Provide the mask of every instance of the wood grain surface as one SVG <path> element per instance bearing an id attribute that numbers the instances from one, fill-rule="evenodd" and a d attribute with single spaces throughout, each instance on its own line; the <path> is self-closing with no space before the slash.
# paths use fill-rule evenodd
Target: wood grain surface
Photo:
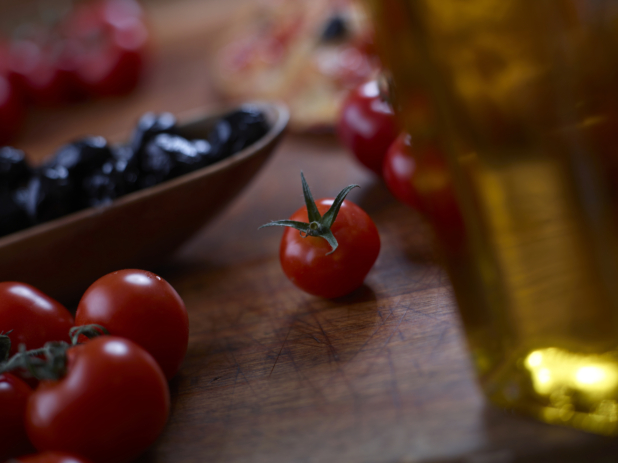
<path id="1" fill-rule="evenodd" d="M 165 265 L 154 269 L 176 288 L 187 304 L 191 327 L 189 350 L 179 375 L 171 381 L 172 413 L 165 431 L 155 445 L 140 458 L 139 462 L 454 462 L 477 463 L 544 462 L 618 462 L 618 441 L 551 426 L 493 408 L 485 402 L 475 381 L 448 279 L 434 253 L 430 232 L 417 215 L 395 201 L 382 183 L 357 166 L 332 136 L 289 136 L 250 186 L 213 224 L 202 230 Z M 57 110 L 39 110 L 32 113 L 19 143 L 37 160 L 68 139 L 88 132 L 108 136 L 125 133 L 140 113 L 149 110 L 183 111 L 193 107 L 219 103 L 208 79 L 208 60 L 217 36 L 242 0 L 194 0 L 154 4 L 151 14 L 155 43 L 150 73 L 143 87 L 131 97 Z M 375 220 L 382 239 L 382 251 L 364 286 L 349 296 L 328 301 L 301 293 L 284 277 L 277 259 L 281 230 L 256 228 L 272 219 L 286 218 L 303 203 L 299 175 L 302 169 L 316 197 L 331 196 L 352 182 L 363 186 L 350 194 L 350 199 L 363 207 Z"/>

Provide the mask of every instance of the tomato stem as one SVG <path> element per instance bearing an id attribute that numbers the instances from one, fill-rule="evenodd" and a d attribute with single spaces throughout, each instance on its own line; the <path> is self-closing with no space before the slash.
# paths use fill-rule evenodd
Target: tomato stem
<path id="1" fill-rule="evenodd" d="M 33 377 L 40 380 L 48 379 L 55 380 L 63 377 L 66 373 L 66 352 L 71 346 L 67 343 L 62 341 L 46 343 L 44 347 L 27 351 L 24 344 L 20 344 L 19 351 L 5 362 L 0 363 L 0 374 L 20 369 L 26 371 Z"/>
<path id="2" fill-rule="evenodd" d="M 109 335 L 109 331 L 104 327 L 100 325 L 96 324 L 88 324 L 90 325 L 73 326 L 69 331 L 69 336 L 70 336 L 72 345 L 77 345 L 79 342 L 79 338 L 81 335 L 85 336 L 90 339 L 103 335 Z"/>
<path id="3" fill-rule="evenodd" d="M 339 193 L 326 213 L 321 216 L 302 171 L 301 172 L 301 177 L 303 192 L 308 214 L 309 223 L 289 220 L 281 220 L 275 221 L 262 225 L 261 228 L 272 226 L 283 226 L 298 229 L 302 237 L 312 236 L 324 238 L 329 244 L 332 250 L 326 254 L 331 254 L 338 248 L 338 243 L 335 237 L 332 233 L 331 228 L 335 221 L 346 195 L 354 188 L 361 186 L 353 184 L 346 187 Z"/>

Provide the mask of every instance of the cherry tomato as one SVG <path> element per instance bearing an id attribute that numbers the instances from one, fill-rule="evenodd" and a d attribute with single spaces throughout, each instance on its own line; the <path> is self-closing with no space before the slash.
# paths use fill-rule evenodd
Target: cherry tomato
<path id="1" fill-rule="evenodd" d="M 157 363 L 146 351 L 130 340 L 112 336 L 102 336 L 83 344 L 70 348 L 67 353 L 67 372 L 65 377 L 56 381 L 42 381 L 28 401 L 25 417 L 26 430 L 31 441 L 39 451 L 62 451 L 84 456 L 98 463 L 130 461 L 152 444 L 163 429 L 169 413 L 170 400 L 167 382 Z"/>
<path id="2" fill-rule="evenodd" d="M 451 175 L 444 154 L 438 146 L 432 144 L 418 149 L 417 157 L 418 161 L 417 175 L 413 176 L 412 181 L 414 187 L 418 192 L 421 199 L 421 209 L 426 213 L 436 229 L 441 233 L 449 233 L 457 231 L 461 231 L 463 223 L 454 188 Z"/>
<path id="3" fill-rule="evenodd" d="M 70 39 L 66 39 L 56 45 L 54 65 L 64 85 L 63 97 L 66 102 L 73 102 L 85 100 L 88 96 L 80 80 L 78 72 L 83 64 L 86 48 L 84 44 L 78 40 Z"/>
<path id="4" fill-rule="evenodd" d="M 15 460 L 22 463 L 91 463 L 91 461 L 79 456 L 62 452 L 44 452 L 41 453 L 23 456 Z"/>
<path id="5" fill-rule="evenodd" d="M 0 73 L 0 145 L 8 143 L 16 136 L 22 125 L 25 113 L 24 105 L 19 91 L 11 81 Z"/>
<path id="6" fill-rule="evenodd" d="M 304 291 L 320 297 L 331 298 L 342 296 L 360 287 L 379 254 L 380 242 L 378 231 L 372 219 L 357 205 L 346 200 L 342 204 L 331 230 L 338 243 L 337 249 L 331 253 L 331 245 L 321 237 L 311 236 L 302 237 L 298 230 L 286 227 L 280 246 L 280 260 L 284 272 L 293 283 Z M 308 222 L 307 207 L 303 206 L 291 216 L 289 220 Z M 326 198 L 315 202 L 322 216 L 330 207 L 335 199 Z"/>
<path id="7" fill-rule="evenodd" d="M 0 374 L 0 461 L 4 461 L 8 458 L 29 452 L 33 450 L 26 433 L 24 425 L 24 417 L 27 401 L 33 391 L 24 381 L 9 373 Z"/>
<path id="8" fill-rule="evenodd" d="M 187 350 L 189 330 L 187 311 L 181 298 L 171 285 L 153 273 L 141 270 L 121 270 L 101 277 L 88 288 L 80 301 L 76 314 L 76 325 L 98 324 L 104 326 L 110 334 L 124 337 L 137 343 L 149 352 L 159 364 L 167 379 L 171 379 L 177 372 Z"/>
<path id="9" fill-rule="evenodd" d="M 382 175 L 383 160 L 389 147 L 396 137 L 398 132 L 393 111 L 389 104 L 382 99 L 377 81 L 371 81 L 361 85 L 352 91 L 344 101 L 337 125 L 338 136 L 341 141 L 355 156 L 362 164 L 373 171 L 378 175 Z"/>
<path id="10" fill-rule="evenodd" d="M 70 101 L 71 86 L 75 83 L 70 80 L 70 75 L 64 72 L 56 65 L 54 52 L 33 40 L 21 40 L 13 43 L 11 47 L 10 64 L 11 81 L 17 86 L 28 102 L 45 106 L 56 105 Z"/>
<path id="11" fill-rule="evenodd" d="M 408 204 L 418 209 L 430 222 L 442 246 L 450 252 L 461 252 L 465 239 L 465 228 L 462 214 L 456 196 L 451 174 L 448 167 L 446 157 L 438 143 L 432 141 L 421 144 L 415 144 L 413 139 L 408 145 L 404 144 L 399 146 L 395 143 L 392 149 L 406 156 L 411 156 L 414 165 L 407 184 L 402 176 L 396 180 L 386 181 L 392 191 L 405 186 Z"/>
<path id="12" fill-rule="evenodd" d="M 107 36 L 99 44 L 88 51 L 78 72 L 79 77 L 85 90 L 91 95 L 98 97 L 102 97 L 124 95 L 135 89 L 141 78 L 145 62 L 145 57 L 148 34 L 146 27 L 137 17 L 117 24 L 117 26 L 106 32 Z"/>
<path id="13" fill-rule="evenodd" d="M 463 219 L 456 197 L 446 159 L 444 154 L 436 143 L 427 143 L 422 146 L 416 146 L 409 135 L 402 133 L 393 143 L 389 149 L 385 158 L 383 167 L 384 171 L 383 176 L 388 188 L 397 199 L 423 214 L 431 224 L 442 245 L 452 252 L 461 250 L 464 241 L 465 231 Z"/>
<path id="14" fill-rule="evenodd" d="M 395 140 L 388 149 L 383 166 L 383 177 L 386 184 L 393 195 L 400 201 L 418 211 L 421 207 L 421 199 L 418 193 L 414 188 L 412 182 L 413 177 L 416 173 L 417 167 L 417 162 L 412 155 L 410 135 L 402 133 Z"/>
<path id="15" fill-rule="evenodd" d="M 1 282 L 0 287 L 0 332 L 7 333 L 11 340 L 10 356 L 17 352 L 19 344 L 23 343 L 28 350 L 42 347 L 48 341 L 62 341 L 71 342 L 68 333 L 74 322 L 73 317 L 63 305 L 28 284 L 15 282 Z"/>
<path id="16" fill-rule="evenodd" d="M 136 87 L 142 75 L 148 39 L 148 31 L 143 20 L 143 10 L 135 0 L 107 0 L 81 4 L 75 7 L 62 25 L 63 34 L 72 44 L 70 48 L 74 51 L 73 59 L 77 62 L 75 73 L 81 91 L 85 94 L 95 97 L 116 96 L 128 93 Z"/>

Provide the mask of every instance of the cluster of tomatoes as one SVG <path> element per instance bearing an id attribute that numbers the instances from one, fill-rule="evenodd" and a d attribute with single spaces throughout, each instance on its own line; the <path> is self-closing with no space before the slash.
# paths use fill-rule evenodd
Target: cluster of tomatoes
<path id="1" fill-rule="evenodd" d="M 74 318 L 63 305 L 25 283 L 10 282 L 0 283 L 0 344 L 0 356 L 10 343 L 10 358 L 0 364 L 0 462 L 13 456 L 22 462 L 83 462 L 123 462 L 132 460 L 156 440 L 167 420 L 171 403 L 168 381 L 176 374 L 185 355 L 188 343 L 188 316 L 183 302 L 171 285 L 155 274 L 140 270 L 122 270 L 104 276 L 91 285 L 81 299 Z M 105 335 L 89 338 L 82 333 L 94 332 Z"/>
<path id="2" fill-rule="evenodd" d="M 51 27 L 40 27 L 7 41 L 0 42 L 0 144 L 9 142 L 16 134 L 20 128 L 28 105 L 58 105 L 85 99 L 122 95 L 128 93 L 136 87 L 143 72 L 148 33 L 144 20 L 143 10 L 136 0 L 99 0 L 93 3 L 80 3 Z"/>
<path id="3" fill-rule="evenodd" d="M 360 163 L 382 178 L 391 192 L 398 200 L 419 212 L 429 220 L 442 243 L 454 247 L 461 246 L 463 231 L 463 221 L 456 198 L 445 155 L 437 142 L 426 142 L 421 146 L 415 146 L 409 134 L 399 131 L 393 110 L 378 82 L 374 80 L 356 87 L 344 101 L 338 122 L 337 129 L 339 138 Z"/>

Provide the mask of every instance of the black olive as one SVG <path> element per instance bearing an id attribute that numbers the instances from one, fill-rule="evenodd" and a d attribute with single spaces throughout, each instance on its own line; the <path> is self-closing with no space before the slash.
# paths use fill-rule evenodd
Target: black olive
<path id="1" fill-rule="evenodd" d="M 150 140 L 159 134 L 164 133 L 176 134 L 176 117 L 170 113 L 165 112 L 160 114 L 156 114 L 152 112 L 148 112 L 141 117 L 133 133 L 131 141 L 131 149 L 140 156 Z"/>
<path id="2" fill-rule="evenodd" d="M 28 194 L 26 189 L 20 189 L 13 191 L 0 191 L 0 237 L 20 230 L 29 227 L 31 223 L 30 219 L 25 209 L 25 204 L 23 204 L 24 197 L 24 193 Z"/>
<path id="3" fill-rule="evenodd" d="M 32 177 L 28 185 L 28 193 L 25 202 L 26 210 L 32 222 L 39 223 L 53 219 L 75 211 L 80 208 L 80 202 L 74 191 L 74 185 L 69 175 L 69 171 L 62 165 L 51 167 L 45 166 Z"/>
<path id="4" fill-rule="evenodd" d="M 199 139 L 190 141 L 187 150 L 177 150 L 172 153 L 175 161 L 175 165 L 172 171 L 172 177 L 180 176 L 211 164 L 218 160 L 213 156 L 211 144 L 208 141 Z"/>
<path id="5" fill-rule="evenodd" d="M 226 120 L 231 124 L 233 136 L 233 141 L 231 149 L 232 154 L 245 148 L 258 140 L 268 132 L 269 126 L 263 113 L 254 109 L 249 108 L 236 111 L 226 116 Z"/>
<path id="6" fill-rule="evenodd" d="M 160 134 L 149 144 L 146 151 L 148 155 L 156 159 L 163 153 L 167 154 L 168 158 L 171 162 L 171 168 L 167 178 L 173 178 L 188 173 L 197 169 L 213 163 L 217 160 L 211 156 L 211 146 L 209 142 L 205 140 L 194 140 L 190 141 L 180 136 L 164 134 Z"/>
<path id="7" fill-rule="evenodd" d="M 105 163 L 112 159 L 112 152 L 106 141 L 103 137 L 87 137 L 62 146 L 55 154 L 52 159 L 44 165 L 51 168 L 64 167 L 69 173 L 69 174 L 76 183 L 80 182 L 87 175 L 100 168 Z"/>
<path id="8" fill-rule="evenodd" d="M 147 145 L 143 153 L 140 165 L 140 174 L 139 183 L 141 188 L 146 188 L 157 184 L 169 178 L 174 165 L 174 161 L 171 155 L 165 150 L 161 148 L 159 143 L 153 141 Z M 169 135 L 160 133 L 154 140 L 158 140 L 161 137 L 165 137 Z"/>
<path id="9" fill-rule="evenodd" d="M 224 119 L 220 119 L 215 124 L 213 128 L 209 133 L 208 138 L 212 151 L 212 156 L 217 160 L 223 159 L 231 154 L 232 134 L 232 128 L 229 122 Z"/>
<path id="10" fill-rule="evenodd" d="M 209 134 L 208 139 L 212 147 L 213 157 L 218 160 L 240 151 L 258 140 L 268 132 L 269 126 L 263 113 L 255 109 L 247 107 L 233 112 L 226 115 L 217 122 Z"/>
<path id="11" fill-rule="evenodd" d="M 125 194 L 125 187 L 122 181 L 122 175 L 116 170 L 114 161 L 109 161 L 99 169 L 85 177 L 82 183 L 82 190 L 84 193 L 87 207 L 98 206 L 109 203 L 121 195 Z"/>
<path id="12" fill-rule="evenodd" d="M 112 149 L 114 165 L 112 175 L 116 182 L 119 195 L 130 193 L 139 189 L 139 184 L 140 170 L 137 155 L 129 145 L 119 145 Z"/>
<path id="13" fill-rule="evenodd" d="M 336 14 L 329 18 L 328 22 L 325 25 L 320 37 L 321 42 L 329 42 L 338 41 L 343 39 L 347 37 L 348 33 L 348 27 L 346 22 L 344 18 L 340 15 Z"/>
<path id="14" fill-rule="evenodd" d="M 87 137 L 62 146 L 44 166 L 43 173 L 49 171 L 49 175 L 44 173 L 41 175 L 45 177 L 51 175 L 56 171 L 61 172 L 60 167 L 68 172 L 68 178 L 66 182 L 52 182 L 43 179 L 44 184 L 54 189 L 60 188 L 61 192 L 48 193 L 53 197 L 59 196 L 68 201 L 67 210 L 72 211 L 91 206 L 89 192 L 84 189 L 88 184 L 87 179 L 100 172 L 104 165 L 113 162 L 113 152 L 103 137 Z M 62 209 L 61 205 L 56 205 L 56 199 L 49 200 L 54 206 L 50 210 Z M 56 212 L 50 213 L 45 212 L 45 221 L 55 217 Z M 41 221 L 41 211 L 37 215 L 37 221 Z"/>
<path id="15" fill-rule="evenodd" d="M 0 150 L 0 190 L 14 190 L 19 187 L 26 184 L 32 174 L 32 170 L 27 161 L 23 151 L 10 147 L 2 147 Z"/>

